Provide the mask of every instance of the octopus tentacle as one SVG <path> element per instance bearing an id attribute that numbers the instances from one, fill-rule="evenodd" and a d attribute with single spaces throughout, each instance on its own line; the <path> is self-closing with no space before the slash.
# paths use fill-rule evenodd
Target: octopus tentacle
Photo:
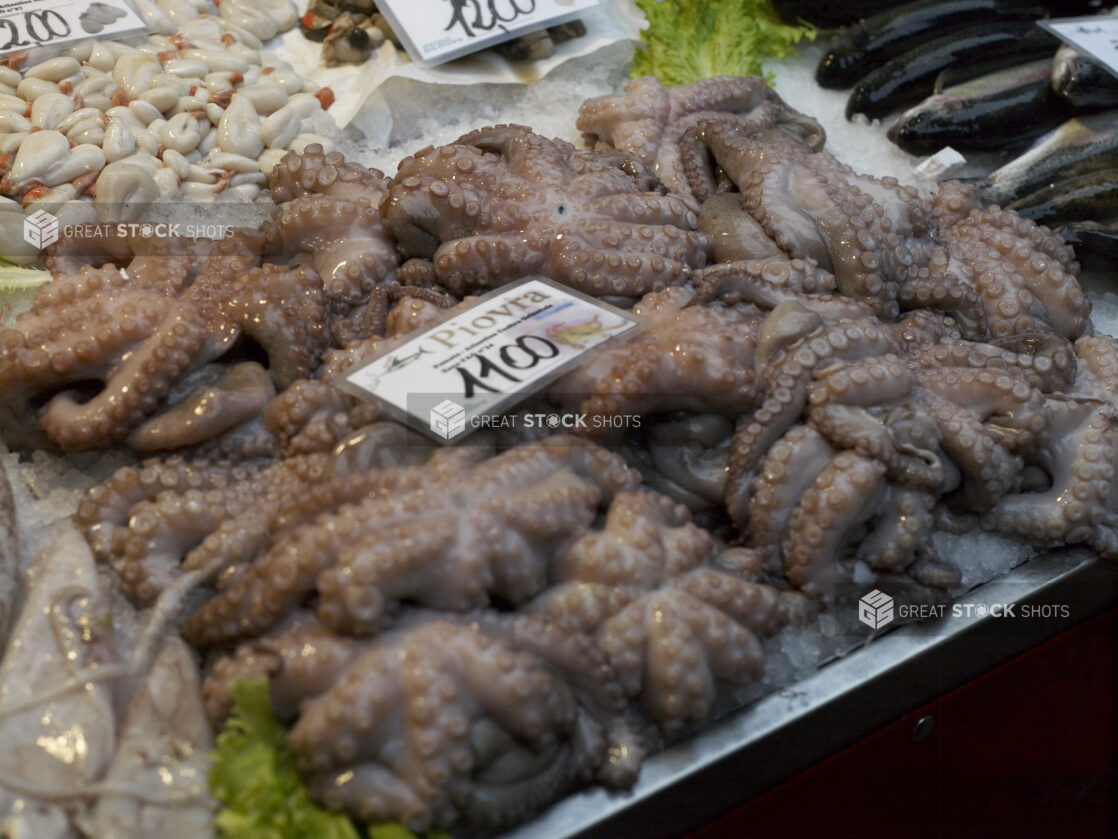
<path id="1" fill-rule="evenodd" d="M 88 490 L 79 503 L 75 516 L 75 523 L 82 529 L 96 557 L 102 561 L 108 557 L 118 529 L 127 522 L 131 509 L 140 502 L 154 498 L 161 492 L 168 491 L 182 493 L 192 489 L 202 491 L 226 486 L 230 483 L 246 480 L 255 470 L 248 464 L 216 463 L 206 461 L 190 462 L 176 455 L 160 461 L 150 460 L 138 466 L 125 466 L 118 469 L 106 480 Z"/>
<path id="2" fill-rule="evenodd" d="M 803 295 L 826 294 L 835 290 L 834 276 L 820 268 L 813 260 L 794 260 L 766 262 L 758 260 L 732 262 L 713 265 L 699 272 L 691 279 L 697 290 L 694 303 L 704 303 L 717 299 L 727 303 L 747 302 L 770 310 L 788 299 L 799 299 Z"/>
<path id="3" fill-rule="evenodd" d="M 698 229 L 711 235 L 713 239 L 713 262 L 718 263 L 758 260 L 764 263 L 789 260 L 788 256 L 765 232 L 762 226 L 743 208 L 740 193 L 722 191 L 703 202 L 698 217 Z"/>
<path id="4" fill-rule="evenodd" d="M 379 412 L 375 404 L 362 401 L 320 379 L 303 379 L 295 382 L 272 400 L 262 412 L 263 426 L 275 437 L 278 447 L 289 456 L 331 449 L 360 428 L 374 421 Z"/>
<path id="5" fill-rule="evenodd" d="M 462 295 L 475 288 L 495 287 L 524 276 L 545 272 L 547 258 L 557 234 L 553 228 L 545 228 L 521 239 L 513 239 L 501 234 L 467 236 L 442 244 L 434 254 L 432 266 L 440 284 L 456 294 Z"/>
<path id="6" fill-rule="evenodd" d="M 384 638 L 370 647 L 325 695 L 306 701 L 288 740 L 310 778 L 310 789 L 330 807 L 345 807 L 367 819 L 399 818 L 415 830 L 454 822 L 463 808 L 471 816 L 471 796 L 510 783 L 522 794 L 519 801 L 508 800 L 500 821 L 518 817 L 550 799 L 596 763 L 578 732 L 579 708 L 568 686 L 534 657 L 508 641 L 474 627 L 443 621 L 430 621 Z M 416 733 L 403 738 L 389 735 L 400 706 L 410 709 L 404 725 Z M 501 696 L 518 696 L 517 702 L 501 701 Z"/>
<path id="7" fill-rule="evenodd" d="M 1052 421 L 1039 447 L 1025 457 L 1029 468 L 1039 472 L 1039 479 L 998 500 L 980 519 L 985 527 L 1019 533 L 1045 544 L 1066 544 L 1085 543 L 1106 556 L 1118 556 L 1118 493 L 1114 488 L 1114 477 L 1118 464 L 1118 425 L 1114 420 L 1118 396 L 1118 341 L 1105 336 L 1080 338 L 1075 345 L 1079 371 L 1074 391 L 1067 395 L 1050 395 L 1047 400 Z"/>
<path id="8" fill-rule="evenodd" d="M 1011 452 L 1025 452 L 1037 444 L 1046 430 L 1048 419 L 1045 397 L 1022 378 L 1005 371 L 984 369 L 976 370 L 965 368 L 941 368 L 919 371 L 918 378 L 921 386 L 973 414 L 997 440 Z"/>
<path id="9" fill-rule="evenodd" d="M 816 121 L 790 108 L 758 77 L 735 77 L 719 76 L 672 88 L 664 88 L 653 76 L 634 79 L 627 84 L 622 95 L 592 98 L 581 106 L 576 124 L 589 145 L 602 145 L 631 153 L 647 165 L 652 166 L 662 182 L 673 192 L 699 204 L 689 192 L 682 152 L 684 134 L 702 117 L 732 117 L 752 128 L 778 125 L 814 150 L 822 149 L 826 134 Z"/>
<path id="10" fill-rule="evenodd" d="M 912 563 L 929 538 L 934 524 L 933 510 L 936 500 L 935 496 L 926 490 L 891 484 L 887 488 L 878 513 L 878 522 L 871 532 L 858 546 L 856 557 L 865 562 L 873 569 L 889 571 L 903 571 Z"/>
<path id="11" fill-rule="evenodd" d="M 688 592 L 660 590 L 641 598 L 604 623 L 599 631 L 601 643 L 614 665 L 618 678 L 629 694 L 639 696 L 643 709 L 669 733 L 707 719 L 715 697 L 717 680 L 738 684 L 753 680 L 760 673 L 764 658 L 760 643 L 753 633 L 721 611 L 708 607 Z M 691 656 L 701 659 L 700 666 L 685 669 L 676 662 L 676 650 L 691 650 Z"/>
<path id="12" fill-rule="evenodd" d="M 921 389 L 916 398 L 938 424 L 941 435 L 941 446 L 960 471 L 963 479 L 962 486 L 957 488 L 957 500 L 964 510 L 985 510 L 1013 488 L 1024 465 L 1021 457 L 1010 452 L 1000 441 L 998 435 L 969 410 L 954 404 L 929 389 Z"/>
<path id="13" fill-rule="evenodd" d="M 645 226 L 671 225 L 682 230 L 695 230 L 698 224 L 698 217 L 677 198 L 671 195 L 661 196 L 655 194 L 615 192 L 594 200 L 590 204 L 590 209 L 596 214 L 616 220 L 617 222 Z"/>
<path id="14" fill-rule="evenodd" d="M 807 404 L 808 387 L 816 372 L 824 363 L 836 360 L 850 361 L 896 352 L 899 348 L 894 337 L 888 330 L 870 322 L 840 322 L 824 325 L 793 344 L 770 363 L 762 372 L 766 395 L 764 403 L 752 416 L 745 417 L 737 430 L 728 466 L 727 493 L 740 495 L 742 486 L 747 484 L 764 454 L 800 416 Z M 730 510 L 732 516 L 743 516 L 737 520 L 745 522 L 744 511 L 735 505 Z"/>
<path id="15" fill-rule="evenodd" d="M 633 310 L 652 321 L 649 329 L 629 340 L 600 350 L 588 364 L 559 380 L 550 390 L 552 397 L 566 403 L 578 399 L 580 411 L 592 417 L 643 415 L 660 410 L 687 410 L 734 415 L 751 407 L 758 398 L 757 379 L 753 372 L 755 310 L 745 306 L 689 306 L 693 294 L 685 288 L 674 287 L 647 296 Z"/>
<path id="16" fill-rule="evenodd" d="M 312 193 L 294 199 L 278 207 L 271 220 L 264 225 L 266 257 L 272 259 L 279 257 L 290 258 L 301 252 L 309 253 L 311 264 L 323 279 L 326 298 L 341 304 L 356 304 L 363 300 L 377 284 L 393 278 L 397 263 L 395 249 L 376 207 L 362 201 L 355 201 Z"/>
<path id="17" fill-rule="evenodd" d="M 980 338 L 988 334 L 986 316 L 979 293 L 970 283 L 961 278 L 941 272 L 935 272 L 925 264 L 899 273 L 899 284 L 897 302 L 903 311 L 928 308 L 948 313 L 959 326 L 963 336 L 969 338 Z"/>
<path id="18" fill-rule="evenodd" d="M 789 520 L 789 531 L 782 546 L 782 560 L 786 578 L 806 594 L 826 600 L 832 597 L 840 578 L 838 559 L 844 544 L 854 530 L 872 516 L 886 487 L 883 465 L 850 452 L 840 452 L 831 460 L 804 494 Z"/>
<path id="19" fill-rule="evenodd" d="M 382 171 L 367 168 L 348 160 L 339 152 L 325 152 L 321 144 L 307 144 L 301 153 L 289 150 L 269 174 L 269 183 L 275 203 L 282 204 L 310 194 L 322 194 L 346 200 L 364 200 L 374 207 L 379 204 L 387 187 L 387 179 Z"/>
<path id="20" fill-rule="evenodd" d="M 399 271 L 400 282 L 411 285 L 441 285 L 456 293 L 497 285 L 539 271 L 591 294 L 639 298 L 647 291 L 676 281 L 706 262 L 711 246 L 709 235 L 696 231 L 697 217 L 679 198 L 648 191 L 648 178 L 620 169 L 615 152 L 595 161 L 593 152 L 578 153 L 567 143 L 542 137 L 522 126 L 493 126 L 466 134 L 452 145 L 425 149 L 402 161 L 381 210 L 406 262 Z"/>
<path id="21" fill-rule="evenodd" d="M 280 719 L 287 721 L 296 718 L 301 703 L 315 694 L 322 686 L 334 683 L 356 659 L 362 650 L 362 640 L 337 635 L 324 628 L 311 613 L 296 612 L 271 634 L 242 645 L 230 655 L 217 658 L 203 682 L 203 694 L 207 715 L 214 724 L 222 724 L 232 711 L 234 702 L 229 688 L 234 680 L 268 679 L 272 708 Z"/>
<path id="22" fill-rule="evenodd" d="M 993 339 L 989 342 L 978 342 L 953 339 L 939 341 L 910 356 L 912 364 L 931 369 L 948 367 L 1008 370 L 1021 375 L 1029 385 L 1045 393 L 1069 389 L 1076 379 L 1076 357 L 1074 349 L 1067 340 L 1049 333 L 1024 333 L 1004 339 Z"/>
<path id="23" fill-rule="evenodd" d="M 685 508 L 658 494 L 649 492 L 624 492 L 618 494 L 609 508 L 604 528 L 581 537 L 561 559 L 553 573 L 556 579 L 622 585 L 651 586 L 695 566 L 709 557 L 714 549 L 714 541 L 707 532 L 693 524 Z"/>
<path id="24" fill-rule="evenodd" d="M 136 451 L 148 453 L 203 444 L 258 416 L 276 395 L 275 387 L 267 371 L 256 362 L 245 362 L 224 368 L 216 364 L 200 370 L 211 383 L 200 385 L 188 378 L 182 383 L 188 385 L 186 396 L 176 401 L 172 393 L 169 407 L 156 416 L 146 420 L 127 436 L 128 445 Z"/>
<path id="25" fill-rule="evenodd" d="M 974 281 L 983 299 L 990 330 L 996 336 L 1032 331 L 1048 326 L 1059 335 L 1071 339 L 1079 337 L 1089 326 L 1090 303 L 1073 276 L 1078 268 L 1072 249 L 1057 236 L 1012 212 L 994 208 L 974 212 L 940 233 L 953 260 L 961 260 L 973 266 Z"/>
<path id="26" fill-rule="evenodd" d="M 983 515 L 981 521 L 985 527 L 1023 535 L 1044 544 L 1066 544 L 1087 543 L 1111 556 L 1118 555 L 1114 538 L 1116 519 L 1109 490 L 1115 471 L 1115 423 L 1107 405 L 1093 400 L 1052 396 L 1049 400 L 1052 416 L 1051 433 L 1043 448 L 1030 457 L 1030 462 L 1042 466 L 1051 484 L 1045 492 L 1004 493 Z"/>
<path id="27" fill-rule="evenodd" d="M 750 539 L 751 544 L 764 551 L 772 559 L 777 559 L 789 526 L 789 519 L 800 499 L 831 460 L 836 451 L 821 433 L 810 425 L 793 427 L 770 448 L 751 489 L 753 494 L 748 498 L 732 499 L 734 505 L 731 509 L 748 510 Z"/>
<path id="28" fill-rule="evenodd" d="M 124 359 L 96 396 L 81 404 L 71 391 L 63 391 L 50 400 L 42 414 L 41 423 L 45 434 L 65 449 L 82 450 L 107 447 L 154 410 L 170 390 L 171 384 L 194 366 L 207 360 L 209 325 L 197 310 L 168 298 L 136 299 L 133 295 L 110 310 L 86 310 L 85 327 L 79 327 L 76 346 L 71 350 L 69 340 L 33 349 L 15 365 L 30 374 L 37 369 L 48 375 L 31 378 L 26 382 L 41 389 L 62 384 L 78 375 L 83 353 L 114 356 Z M 56 359 L 49 373 L 39 365 L 52 355 Z M 143 349 L 126 355 L 130 346 L 142 341 Z"/>
<path id="29" fill-rule="evenodd" d="M 197 643 L 212 644 L 265 631 L 288 609 L 316 590 L 320 593 L 319 616 L 329 626 L 368 635 L 392 619 L 399 600 L 407 598 L 460 611 L 486 605 L 489 593 L 520 603 L 544 585 L 550 555 L 563 543 L 566 534 L 587 527 L 600 504 L 635 482 L 635 476 L 614 456 L 575 439 L 558 437 L 535 446 L 523 446 L 471 466 L 482 452 L 450 452 L 424 466 L 382 470 L 360 498 L 293 530 L 290 536 L 264 553 L 215 598 L 205 604 L 189 618 L 183 630 Z M 422 569 L 441 567 L 444 585 L 435 590 L 423 584 Z M 350 479 L 366 480 L 357 472 Z"/>
<path id="30" fill-rule="evenodd" d="M 645 711 L 668 734 L 709 717 L 722 686 L 747 683 L 758 675 L 763 657 L 756 634 L 769 634 L 810 611 L 799 596 L 779 593 L 775 589 L 710 564 L 716 550 L 708 533 L 692 524 L 685 507 L 648 491 L 618 494 L 611 505 L 604 530 L 585 534 L 571 548 L 556 572 L 564 583 L 554 586 L 532 601 L 527 608 L 575 631 L 592 633 L 607 654 L 625 695 L 638 700 Z"/>

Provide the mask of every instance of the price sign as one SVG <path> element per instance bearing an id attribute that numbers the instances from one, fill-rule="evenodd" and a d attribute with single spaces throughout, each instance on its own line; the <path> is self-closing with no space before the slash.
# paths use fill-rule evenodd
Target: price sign
<path id="1" fill-rule="evenodd" d="M 456 441 L 481 427 L 492 427 L 492 419 L 537 391 L 582 360 L 587 353 L 617 337 L 632 335 L 643 324 L 635 315 L 550 282 L 534 278 L 505 286 L 481 299 L 477 304 L 414 337 L 410 336 L 336 383 L 361 397 L 372 397 L 384 403 L 392 414 L 439 441 Z"/>
<path id="2" fill-rule="evenodd" d="M 378 0 L 377 7 L 384 15 L 414 61 L 427 66 L 432 66 L 539 29 L 560 24 L 576 18 L 587 10 L 598 5 L 598 0 Z"/>
<path id="3" fill-rule="evenodd" d="M 1040 25 L 1062 40 L 1084 53 L 1093 57 L 1113 75 L 1118 76 L 1118 17 L 1108 16 L 1093 16 L 1039 21 Z"/>
<path id="4" fill-rule="evenodd" d="M 119 0 L 15 0 L 0 3 L 0 56 L 37 47 L 53 47 L 92 37 L 115 38 L 139 33 L 146 30 L 146 26 L 130 5 Z"/>

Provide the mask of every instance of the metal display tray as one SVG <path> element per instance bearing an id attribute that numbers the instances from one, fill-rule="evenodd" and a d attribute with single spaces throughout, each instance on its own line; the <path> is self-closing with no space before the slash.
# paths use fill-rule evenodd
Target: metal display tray
<path id="1" fill-rule="evenodd" d="M 1014 617 L 966 615 L 948 617 L 900 626 L 863 643 L 794 684 L 737 711 L 706 730 L 648 758 L 633 789 L 615 794 L 596 786 L 562 800 L 534 820 L 504 835 L 501 839 L 678 839 L 902 716 L 1118 603 L 1118 563 L 1108 562 L 1083 549 L 1059 549 L 1039 555 L 1009 572 L 964 594 L 955 602 L 977 604 L 1017 604 Z M 1056 612 L 1054 617 L 1025 617 L 1039 612 Z"/>

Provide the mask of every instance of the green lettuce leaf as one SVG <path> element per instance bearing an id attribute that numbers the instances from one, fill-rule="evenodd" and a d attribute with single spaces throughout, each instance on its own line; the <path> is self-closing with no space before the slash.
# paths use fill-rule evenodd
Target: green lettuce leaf
<path id="1" fill-rule="evenodd" d="M 636 0 L 637 6 L 645 13 L 649 26 L 642 31 L 644 43 L 634 57 L 632 76 L 654 75 L 667 86 L 686 84 L 716 75 L 760 75 L 765 58 L 784 58 L 794 53 L 794 45 L 802 38 L 814 39 L 816 32 L 811 26 L 789 26 L 781 21 L 766 0 Z"/>
<path id="2" fill-rule="evenodd" d="M 218 835 L 227 839 L 361 839 L 362 833 L 347 815 L 329 811 L 312 801 L 297 771 L 294 756 L 287 745 L 285 728 L 272 711 L 267 680 L 233 681 L 230 689 L 234 702 L 233 712 L 216 739 L 209 776 L 210 790 L 221 806 L 216 821 Z M 367 833 L 371 839 L 420 839 L 400 822 L 371 825 Z M 431 832 L 424 839 L 450 839 L 449 834 Z"/>
<path id="3" fill-rule="evenodd" d="M 39 286 L 50 280 L 52 275 L 47 271 L 38 269 L 14 266 L 0 258 L 0 309 L 10 309 L 15 315 L 29 308 Z"/>

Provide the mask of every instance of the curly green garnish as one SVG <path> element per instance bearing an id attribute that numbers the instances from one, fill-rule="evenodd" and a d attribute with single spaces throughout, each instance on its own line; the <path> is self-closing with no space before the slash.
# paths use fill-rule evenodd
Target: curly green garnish
<path id="1" fill-rule="evenodd" d="M 296 769 L 295 758 L 286 741 L 286 729 L 273 712 L 267 682 L 236 680 L 229 687 L 234 703 L 233 712 L 216 739 L 209 776 L 210 790 L 222 807 L 216 817 L 217 833 L 224 839 L 361 839 L 363 832 L 348 816 L 330 811 L 313 802 Z M 367 826 L 369 839 L 420 839 L 398 821 Z M 450 839 L 449 833 L 428 832 L 423 839 Z"/>
<path id="2" fill-rule="evenodd" d="M 717 75 L 760 75 L 765 58 L 785 58 L 795 53 L 795 44 L 803 38 L 814 39 L 816 32 L 811 26 L 791 26 L 782 22 L 765 0 L 635 0 L 648 19 L 648 27 L 641 32 L 645 43 L 634 56 L 632 76 L 654 75 L 667 86 L 681 85 Z"/>

